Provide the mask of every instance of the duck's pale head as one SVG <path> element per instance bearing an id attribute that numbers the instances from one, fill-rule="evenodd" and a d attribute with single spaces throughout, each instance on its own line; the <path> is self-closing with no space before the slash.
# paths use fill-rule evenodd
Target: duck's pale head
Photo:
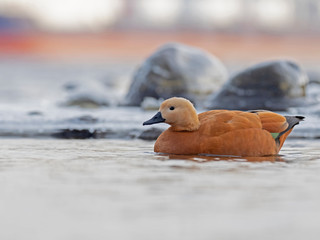
<path id="1" fill-rule="evenodd" d="M 177 97 L 173 97 L 164 101 L 161 105 L 158 113 L 154 117 L 147 121 L 142 124 L 145 125 L 149 125 L 163 122 L 171 125 L 171 129 L 174 131 L 194 131 L 199 129 L 200 125 L 199 119 L 195 109 L 192 103 L 188 100 L 184 98 Z"/>

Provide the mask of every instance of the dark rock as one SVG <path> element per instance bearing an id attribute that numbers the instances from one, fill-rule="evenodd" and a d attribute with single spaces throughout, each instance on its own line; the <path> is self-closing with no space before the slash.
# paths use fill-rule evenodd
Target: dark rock
<path id="1" fill-rule="evenodd" d="M 265 62 L 253 66 L 238 73 L 231 77 L 224 85 L 219 92 L 213 94 L 208 98 L 207 105 L 208 109 L 236 109 L 240 110 L 259 109 L 263 109 L 279 111 L 284 110 L 290 107 L 302 105 L 305 94 L 306 86 L 308 82 L 308 78 L 306 74 L 296 63 L 285 60 Z"/>
<path id="2" fill-rule="evenodd" d="M 94 131 L 92 132 L 86 129 L 81 130 L 73 129 L 63 129 L 56 133 L 54 133 L 53 132 L 52 137 L 64 139 L 82 139 L 95 138 L 96 134 L 96 131 Z"/>
<path id="3" fill-rule="evenodd" d="M 124 105 L 135 106 L 139 106 L 145 97 L 152 97 L 156 99 L 162 98 L 166 99 L 175 96 L 179 96 L 186 97 L 196 102 L 205 96 L 217 90 L 227 78 L 227 72 L 225 66 L 215 57 L 202 50 L 176 43 L 171 43 L 163 46 L 148 58 L 139 68 L 134 75 L 132 83 L 126 96 Z"/>
<path id="4" fill-rule="evenodd" d="M 154 128 L 150 128 L 152 129 L 148 129 L 142 132 L 138 137 L 139 139 L 146 140 L 156 140 L 163 131 L 162 129 Z"/>
<path id="5" fill-rule="evenodd" d="M 42 112 L 38 111 L 31 111 L 27 113 L 27 115 L 32 116 L 41 116 L 44 114 Z"/>

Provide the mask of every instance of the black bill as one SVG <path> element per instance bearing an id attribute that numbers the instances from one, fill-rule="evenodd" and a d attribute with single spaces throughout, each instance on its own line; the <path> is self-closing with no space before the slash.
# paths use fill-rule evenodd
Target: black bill
<path id="1" fill-rule="evenodd" d="M 143 125 L 150 125 L 158 123 L 165 122 L 165 119 L 162 117 L 161 112 L 158 112 L 156 115 L 149 120 L 144 122 Z"/>

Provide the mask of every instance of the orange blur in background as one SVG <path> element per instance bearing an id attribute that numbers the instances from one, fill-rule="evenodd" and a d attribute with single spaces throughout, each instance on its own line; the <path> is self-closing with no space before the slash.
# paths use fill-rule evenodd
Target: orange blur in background
<path id="1" fill-rule="evenodd" d="M 202 48 L 212 53 L 226 61 L 236 62 L 243 61 L 256 61 L 268 58 L 285 57 L 293 58 L 299 61 L 308 62 L 316 62 L 320 57 L 320 36 L 283 36 L 261 35 L 250 36 L 230 34 L 201 34 L 194 32 L 180 32 L 176 33 L 160 32 L 142 32 L 138 31 L 134 32 L 115 32 L 95 34 L 61 34 L 39 33 L 9 34 L 0 34 L 0 50 L 1 54 L 12 55 L 25 55 L 51 59 L 75 59 L 92 60 L 99 59 L 134 60 L 144 58 L 161 45 L 167 42 L 175 41 Z"/>

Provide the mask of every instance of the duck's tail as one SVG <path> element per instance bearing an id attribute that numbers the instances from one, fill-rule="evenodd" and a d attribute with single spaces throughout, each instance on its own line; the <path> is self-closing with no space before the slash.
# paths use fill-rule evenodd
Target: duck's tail
<path id="1" fill-rule="evenodd" d="M 285 117 L 287 121 L 288 125 L 287 129 L 279 133 L 279 134 L 276 139 L 275 139 L 279 146 L 279 150 L 280 150 L 287 137 L 291 132 L 293 130 L 294 126 L 298 125 L 300 121 L 303 121 L 305 117 L 301 116 L 285 116 Z"/>

